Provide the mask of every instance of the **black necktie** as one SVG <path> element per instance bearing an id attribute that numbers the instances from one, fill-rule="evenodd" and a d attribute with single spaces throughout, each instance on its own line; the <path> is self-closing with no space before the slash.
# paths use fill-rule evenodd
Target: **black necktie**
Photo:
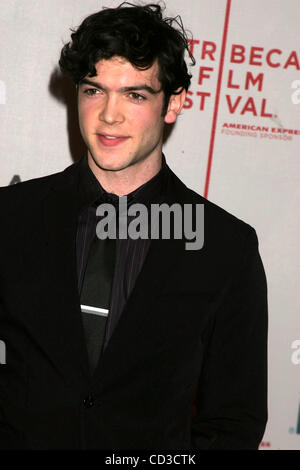
<path id="1" fill-rule="evenodd" d="M 98 238 L 96 234 L 90 248 L 83 283 L 80 300 L 83 324 L 84 328 L 91 373 L 93 373 L 96 367 L 102 352 L 107 319 L 109 313 L 112 284 L 115 266 L 116 246 L 116 240 L 107 238 L 103 240 Z"/>

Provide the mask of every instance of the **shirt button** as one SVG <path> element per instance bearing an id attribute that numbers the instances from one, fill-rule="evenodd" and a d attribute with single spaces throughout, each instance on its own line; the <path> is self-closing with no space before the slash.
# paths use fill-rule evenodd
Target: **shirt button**
<path id="1" fill-rule="evenodd" d="M 89 394 L 88 396 L 84 398 L 83 403 L 84 407 L 86 408 L 90 408 L 94 406 L 94 398 L 92 394 Z"/>

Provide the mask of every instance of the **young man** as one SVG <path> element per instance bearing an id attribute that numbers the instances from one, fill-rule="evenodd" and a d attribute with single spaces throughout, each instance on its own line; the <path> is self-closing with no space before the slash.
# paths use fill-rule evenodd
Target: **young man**
<path id="1" fill-rule="evenodd" d="M 134 6 L 126 3 L 115 9 L 105 9 L 85 19 L 62 51 L 60 62 L 62 71 L 72 77 L 76 85 L 80 127 L 87 149 L 87 156 L 60 173 L 1 189 L 0 198 L 2 220 L 0 270 L 0 313 L 1 339 L 6 345 L 6 364 L 0 368 L 0 440 L 2 448 L 58 449 L 257 449 L 264 432 L 267 417 L 266 392 L 267 309 L 265 277 L 254 229 L 187 188 L 170 170 L 162 153 L 164 124 L 174 123 L 182 108 L 190 81 L 184 57 L 187 47 L 186 36 L 175 21 L 163 18 L 158 5 Z M 103 238 L 98 229 L 104 215 L 97 207 L 114 208 L 116 219 L 125 195 L 128 209 L 126 228 L 134 221 L 131 209 L 136 203 L 148 210 L 145 225 L 154 204 L 193 208 L 190 217 L 197 227 L 197 207 L 204 205 L 204 246 L 187 249 L 186 237 L 176 237 L 171 229 L 169 238 L 120 236 L 120 218 L 116 237 Z"/>

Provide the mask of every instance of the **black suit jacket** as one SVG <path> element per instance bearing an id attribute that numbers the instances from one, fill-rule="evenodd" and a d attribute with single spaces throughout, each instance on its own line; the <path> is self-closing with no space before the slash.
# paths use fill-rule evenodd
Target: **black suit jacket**
<path id="1" fill-rule="evenodd" d="M 267 319 L 266 282 L 254 229 L 190 190 L 171 172 L 166 193 L 166 203 L 204 204 L 205 232 L 203 249 L 197 251 L 185 250 L 185 240 L 152 240 L 150 249 L 134 289 L 93 376 L 89 375 L 88 360 L 81 317 L 76 275 L 76 249 L 78 164 L 73 164 L 63 172 L 0 189 L 1 230 L 0 235 L 0 338 L 6 343 L 6 364 L 0 366 L 0 443 L 1 448 L 50 449 L 256 449 L 263 435 L 267 417 L 266 393 Z"/>

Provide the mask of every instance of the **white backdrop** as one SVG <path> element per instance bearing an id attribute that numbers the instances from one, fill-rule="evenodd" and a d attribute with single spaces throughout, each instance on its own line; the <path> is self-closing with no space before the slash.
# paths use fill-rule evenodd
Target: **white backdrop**
<path id="1" fill-rule="evenodd" d="M 300 296 L 300 259 L 298 246 L 300 193 L 298 181 L 300 174 L 300 49 L 299 44 L 300 4 L 297 0 L 166 0 L 168 15 L 180 14 L 184 24 L 193 34 L 193 50 L 197 63 L 192 69 L 193 81 L 185 108 L 164 148 L 167 160 L 172 169 L 193 189 L 255 227 L 260 241 L 260 251 L 267 275 L 269 295 L 269 421 L 260 449 L 300 449 L 300 322 L 299 318 Z M 99 10 L 103 6 L 117 6 L 121 1 L 103 0 L 0 0 L 0 144 L 1 160 L 0 185 L 5 186 L 20 179 L 25 180 L 62 170 L 82 154 L 83 148 L 80 138 L 69 140 L 69 134 L 77 133 L 76 108 L 65 104 L 63 97 L 67 93 L 69 102 L 75 94 L 72 86 L 59 78 L 55 72 L 62 44 L 69 39 L 69 28 L 78 26 L 85 16 Z"/>

